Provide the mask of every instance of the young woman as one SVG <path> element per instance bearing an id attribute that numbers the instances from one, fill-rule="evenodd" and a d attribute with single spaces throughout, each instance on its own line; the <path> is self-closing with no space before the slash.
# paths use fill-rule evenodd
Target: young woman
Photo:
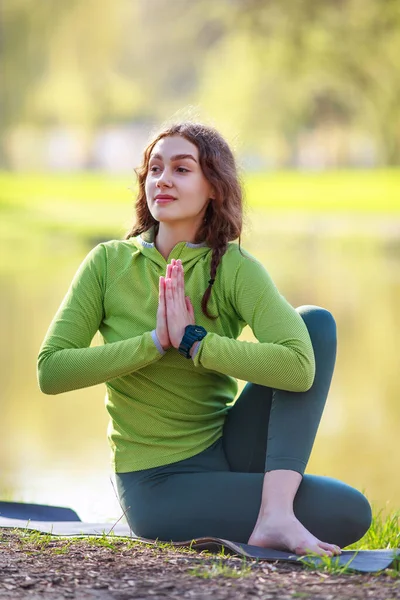
<path id="1" fill-rule="evenodd" d="M 138 171 L 139 191 L 136 206 L 136 224 L 125 239 L 98 244 L 83 261 L 45 337 L 38 359 L 39 386 L 44 393 L 55 394 L 106 382 L 106 404 L 110 416 L 109 435 L 120 500 L 132 530 L 139 536 L 170 541 L 212 536 L 299 553 L 338 554 L 341 548 L 359 539 L 369 528 L 371 516 L 370 504 L 360 492 L 332 478 L 304 474 L 329 389 L 336 357 L 336 328 L 333 316 L 325 309 L 310 305 L 294 308 L 282 297 L 262 264 L 239 246 L 242 223 L 242 197 L 233 154 L 217 131 L 196 123 L 180 123 L 162 132 L 145 150 L 143 164 Z M 249 324 L 259 343 L 236 340 L 245 324 Z M 91 348 L 89 344 L 98 329 L 106 344 Z M 236 377 L 248 382 L 236 402 L 229 406 L 238 391 Z"/>

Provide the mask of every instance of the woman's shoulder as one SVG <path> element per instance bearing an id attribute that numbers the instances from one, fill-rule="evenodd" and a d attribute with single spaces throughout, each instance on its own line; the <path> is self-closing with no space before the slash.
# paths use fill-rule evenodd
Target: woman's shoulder
<path id="1" fill-rule="evenodd" d="M 92 248 L 92 252 L 98 254 L 102 254 L 108 257 L 116 257 L 131 253 L 137 249 L 136 238 L 130 238 L 128 239 L 114 239 L 102 241 L 98 240 L 97 244 Z"/>
<path id="2" fill-rule="evenodd" d="M 236 269 L 240 266 L 245 266 L 248 264 L 252 264 L 261 265 L 260 261 L 247 250 L 241 246 L 236 242 L 229 242 L 227 249 L 223 257 L 223 261 L 227 267 Z"/>
<path id="3" fill-rule="evenodd" d="M 94 268 L 98 273 L 107 273 L 113 277 L 130 266 L 132 262 L 133 255 L 140 252 L 131 239 L 126 240 L 114 239 L 102 241 L 99 239 L 86 256 L 82 264 L 82 267 L 86 266 L 90 268 Z"/>
<path id="4" fill-rule="evenodd" d="M 273 283 L 270 275 L 263 263 L 255 256 L 250 252 L 236 243 L 229 243 L 223 261 L 223 270 L 225 277 L 225 284 L 228 285 L 251 285 L 255 287 L 269 285 Z"/>
<path id="5" fill-rule="evenodd" d="M 132 267 L 132 261 L 136 255 L 140 252 L 133 242 L 134 238 L 127 239 L 114 239 L 102 241 L 99 239 L 86 256 L 81 265 L 80 271 L 86 271 L 95 275 L 99 278 L 105 281 L 106 288 L 107 287 Z"/>

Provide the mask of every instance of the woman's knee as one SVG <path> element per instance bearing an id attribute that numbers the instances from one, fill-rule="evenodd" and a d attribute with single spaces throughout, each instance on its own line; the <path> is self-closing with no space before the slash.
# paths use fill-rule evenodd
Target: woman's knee
<path id="1" fill-rule="evenodd" d="M 346 533 L 349 537 L 349 540 L 346 545 L 349 545 L 359 540 L 366 534 L 370 527 L 372 522 L 372 513 L 371 506 L 368 500 L 361 492 L 354 490 L 354 493 L 358 495 L 355 501 L 355 505 L 351 515 L 348 515 Z"/>
<path id="2" fill-rule="evenodd" d="M 304 305 L 296 308 L 296 310 L 301 316 L 307 327 L 311 338 L 319 337 L 317 338 L 327 342 L 331 341 L 336 344 L 337 334 L 336 322 L 331 312 L 324 308 L 312 305 Z"/>
<path id="3" fill-rule="evenodd" d="M 297 515 L 306 527 L 317 537 L 327 542 L 337 544 L 341 547 L 345 547 L 359 540 L 369 529 L 372 519 L 371 507 L 366 497 L 356 489 L 338 480 L 328 477 L 309 475 L 305 475 L 295 499 L 295 510 L 299 511 Z"/>
<path id="4" fill-rule="evenodd" d="M 337 524 L 337 527 L 340 532 L 341 540 L 341 546 L 344 547 L 354 543 L 361 539 L 370 528 L 372 520 L 372 512 L 370 503 L 364 495 L 354 488 L 347 486 L 347 491 L 343 497 L 341 502 L 339 501 L 332 515 Z"/>

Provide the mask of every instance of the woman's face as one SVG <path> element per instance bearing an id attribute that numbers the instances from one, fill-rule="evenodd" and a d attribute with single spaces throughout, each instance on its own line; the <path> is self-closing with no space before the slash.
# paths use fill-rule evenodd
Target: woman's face
<path id="1" fill-rule="evenodd" d="M 192 143 L 180 136 L 164 137 L 158 141 L 151 152 L 145 186 L 146 198 L 149 209 L 154 219 L 160 222 L 186 222 L 200 226 L 212 193 L 211 185 L 205 177 L 200 166 L 198 148 Z"/>

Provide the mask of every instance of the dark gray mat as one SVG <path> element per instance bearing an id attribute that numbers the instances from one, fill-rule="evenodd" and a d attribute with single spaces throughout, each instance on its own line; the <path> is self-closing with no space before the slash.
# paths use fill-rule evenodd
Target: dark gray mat
<path id="1" fill-rule="evenodd" d="M 89 523 L 80 521 L 78 516 L 73 510 L 60 507 L 48 507 L 40 505 L 0 502 L 0 527 L 23 529 L 47 533 L 57 536 L 87 536 L 114 535 L 133 538 L 139 542 L 155 544 L 155 541 L 137 537 L 130 529 L 128 525 L 117 523 Z M 271 549 L 258 547 L 213 537 L 207 537 L 171 543 L 176 547 L 189 547 L 198 551 L 220 552 L 223 548 L 227 553 L 252 559 L 272 562 L 279 561 L 290 563 L 298 563 L 304 560 L 312 567 L 322 565 L 324 561 L 315 556 L 300 557 L 294 554 Z M 400 549 L 386 550 L 342 551 L 341 555 L 333 559 L 338 567 L 347 567 L 353 571 L 364 572 L 376 572 L 392 566 L 395 561 L 400 561 Z M 54 518 L 41 518 L 44 516 L 49 517 L 50 513 Z M 70 520 L 63 518 L 66 514 Z M 19 518 L 14 517 L 18 514 Z"/>
<path id="2" fill-rule="evenodd" d="M 6 501 L 0 501 L 0 516 L 5 517 L 19 519 L 27 519 L 41 521 L 50 521 L 54 520 L 59 521 L 81 521 L 76 512 L 69 508 L 54 506 Z"/>

